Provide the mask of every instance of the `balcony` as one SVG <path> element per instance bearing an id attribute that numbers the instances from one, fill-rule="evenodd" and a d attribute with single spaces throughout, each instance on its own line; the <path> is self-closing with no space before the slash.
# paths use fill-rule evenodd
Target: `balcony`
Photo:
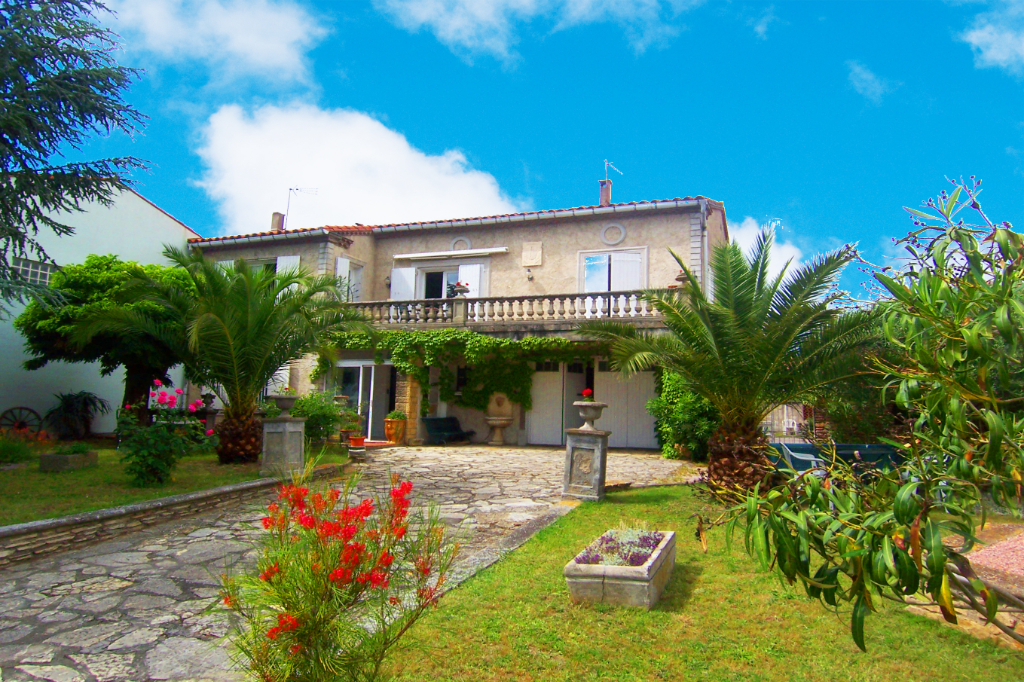
<path id="1" fill-rule="evenodd" d="M 580 323 L 589 320 L 611 320 L 627 322 L 646 328 L 663 327 L 661 317 L 642 297 L 643 291 L 622 291 L 597 294 L 565 294 L 499 297 L 360 302 L 351 305 L 373 326 L 386 329 L 419 329 L 453 327 L 465 327 L 482 333 L 497 334 L 520 332 L 569 332 Z"/>

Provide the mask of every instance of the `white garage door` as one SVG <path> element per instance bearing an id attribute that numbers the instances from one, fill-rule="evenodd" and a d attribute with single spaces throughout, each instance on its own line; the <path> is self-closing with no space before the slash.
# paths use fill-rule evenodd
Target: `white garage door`
<path id="1" fill-rule="evenodd" d="M 653 371 L 637 373 L 625 379 L 617 372 L 611 371 L 607 361 L 598 361 L 595 373 L 595 399 L 609 404 L 595 426 L 612 432 L 608 443 L 612 447 L 647 448 L 654 449 L 658 447 L 653 418 L 646 410 L 646 402 L 656 396 Z"/>

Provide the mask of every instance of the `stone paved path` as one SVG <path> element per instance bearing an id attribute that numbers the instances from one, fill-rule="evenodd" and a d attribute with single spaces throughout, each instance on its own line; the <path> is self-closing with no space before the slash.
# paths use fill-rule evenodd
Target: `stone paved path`
<path id="1" fill-rule="evenodd" d="M 222 640 L 226 625 L 217 611 L 218 576 L 236 563 L 252 559 L 250 540 L 262 515 L 258 509 L 240 508 L 231 513 L 210 514 L 168 524 L 76 551 L 11 567 L 0 572 L 0 680 L 50 680 L 54 682 L 102 682 L 120 680 L 235 680 Z M 414 481 L 414 502 L 432 501 L 440 505 L 446 521 L 459 528 L 465 546 L 452 577 L 457 580 L 467 577 L 522 542 L 543 525 L 570 509 L 559 502 L 564 450 L 537 448 L 505 449 L 470 446 L 449 448 L 397 448 L 376 453 L 368 463 L 357 465 L 363 476 L 359 488 L 385 490 L 388 470 Z M 647 483 L 670 479 L 680 466 L 653 454 L 610 454 L 607 479 Z"/>

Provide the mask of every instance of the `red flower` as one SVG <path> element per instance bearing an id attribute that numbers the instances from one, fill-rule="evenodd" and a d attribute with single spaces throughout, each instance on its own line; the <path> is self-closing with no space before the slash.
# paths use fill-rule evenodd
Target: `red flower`
<path id="1" fill-rule="evenodd" d="M 399 598 L 395 596 L 391 596 L 390 598 L 389 596 L 389 603 L 392 605 L 396 605 L 400 604 L 400 602 Z"/>
<path id="2" fill-rule="evenodd" d="M 351 582 L 353 569 L 340 567 L 331 572 L 328 576 L 330 581 L 344 585 Z"/>
<path id="3" fill-rule="evenodd" d="M 272 627 L 266 632 L 266 637 L 270 639 L 276 639 L 281 630 L 279 627 Z"/>
<path id="4" fill-rule="evenodd" d="M 430 560 L 422 556 L 416 558 L 414 563 L 417 572 L 424 577 L 430 576 L 431 566 Z"/>
<path id="5" fill-rule="evenodd" d="M 158 387 L 162 386 L 162 382 L 160 380 L 156 379 L 153 381 L 153 385 Z"/>
<path id="6" fill-rule="evenodd" d="M 283 612 L 278 614 L 278 628 L 283 632 L 288 632 L 297 629 L 299 625 L 298 620 L 293 616 L 285 612 Z"/>
<path id="7" fill-rule="evenodd" d="M 294 655 L 300 652 L 302 648 L 302 646 L 298 644 L 294 644 L 289 650 L 290 655 Z"/>
<path id="8" fill-rule="evenodd" d="M 208 429 L 205 434 L 207 436 L 211 436 L 214 434 L 214 430 L 212 429 Z"/>
<path id="9" fill-rule="evenodd" d="M 237 606 L 237 602 L 231 594 L 225 594 L 223 598 L 223 604 L 229 608 L 234 608 Z"/>
<path id="10" fill-rule="evenodd" d="M 305 528 L 310 529 L 314 528 L 316 524 L 316 521 L 314 517 L 306 513 L 302 513 L 298 515 L 297 520 L 299 524 Z"/>
<path id="11" fill-rule="evenodd" d="M 260 574 L 259 578 L 264 581 L 269 581 L 276 575 L 280 574 L 280 570 L 279 566 L 277 562 L 276 562 Z"/>
<path id="12" fill-rule="evenodd" d="M 385 551 L 378 560 L 377 565 L 379 567 L 388 567 L 393 563 L 394 557 L 391 553 Z"/>
<path id="13" fill-rule="evenodd" d="M 593 396 L 593 390 L 589 388 L 584 388 L 581 393 L 582 396 L 588 398 L 592 396 Z"/>

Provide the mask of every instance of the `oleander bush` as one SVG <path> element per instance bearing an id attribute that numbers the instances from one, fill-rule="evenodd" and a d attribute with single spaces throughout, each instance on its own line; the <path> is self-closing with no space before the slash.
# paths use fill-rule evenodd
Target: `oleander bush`
<path id="1" fill-rule="evenodd" d="M 277 502 L 268 505 L 256 568 L 247 572 L 223 578 L 223 604 L 238 618 L 230 636 L 235 648 L 235 662 L 255 680 L 370 681 L 381 679 L 389 652 L 428 608 L 437 602 L 458 546 L 446 540 L 444 526 L 435 508 L 424 514 L 410 514 L 411 483 L 392 478 L 391 494 L 352 503 L 351 480 L 343 491 L 324 486 L 313 489 L 306 483 L 311 465 L 297 482 L 280 486 Z"/>

